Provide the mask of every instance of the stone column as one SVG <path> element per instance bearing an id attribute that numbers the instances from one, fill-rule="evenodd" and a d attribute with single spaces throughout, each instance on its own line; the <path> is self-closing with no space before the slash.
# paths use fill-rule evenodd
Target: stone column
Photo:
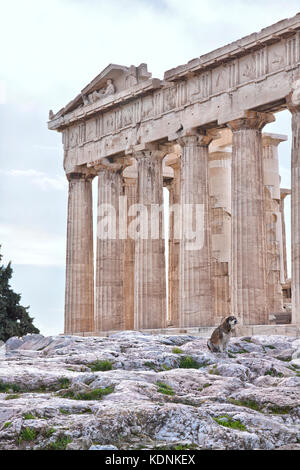
<path id="1" fill-rule="evenodd" d="M 266 252 L 265 229 L 264 187 L 261 131 L 265 124 L 274 121 L 274 117 L 266 113 L 246 112 L 243 118 L 232 121 L 228 124 L 233 133 L 232 174 L 232 221 L 231 292 L 232 314 L 238 317 L 241 323 L 245 325 L 256 324 L 267 324 L 269 320 L 266 295 Z"/>
<path id="2" fill-rule="evenodd" d="M 278 145 L 283 141 L 287 140 L 287 136 L 265 133 L 262 135 L 263 153 L 263 164 L 265 192 L 265 207 L 266 229 L 266 259 L 267 281 L 267 299 L 268 311 L 270 315 L 282 312 L 283 308 L 283 301 L 281 281 L 282 237 L 282 223 L 280 207 L 280 182 L 278 152 Z"/>
<path id="3" fill-rule="evenodd" d="M 232 154 L 230 151 L 220 150 L 209 153 L 209 182 L 210 204 L 211 233 L 212 251 L 212 282 L 214 313 L 214 323 L 219 324 L 225 316 L 230 315 L 230 295 L 229 272 L 231 253 L 231 160 Z"/>
<path id="4" fill-rule="evenodd" d="M 181 167 L 181 189 L 182 231 L 180 243 L 179 288 L 179 322 L 181 327 L 209 326 L 213 325 L 212 293 L 211 278 L 211 261 L 209 215 L 208 166 L 208 148 L 211 138 L 206 135 L 201 135 L 192 130 L 178 140 L 182 148 Z M 196 232 L 196 238 L 189 238 L 187 228 Z M 197 228 L 196 207 L 200 212 L 199 223 Z"/>
<path id="5" fill-rule="evenodd" d="M 291 243 L 292 251 L 291 255 L 292 279 L 292 323 L 296 324 L 300 324 L 300 78 L 292 84 L 293 91 L 287 99 L 288 106 L 292 114 L 292 147 L 291 170 Z"/>
<path id="6" fill-rule="evenodd" d="M 125 329 L 134 329 L 134 271 L 135 249 L 135 240 L 127 236 L 127 237 L 124 241 L 124 282 L 123 289 L 124 287 L 125 309 Z M 127 198 L 127 214 L 129 209 L 132 205 L 137 203 L 137 182 L 136 178 L 128 177 L 123 177 L 124 194 Z"/>
<path id="7" fill-rule="evenodd" d="M 92 199 L 92 177 L 85 174 L 76 173 L 67 174 L 69 184 L 67 235 L 66 266 L 65 309 L 65 320 L 64 333 L 69 334 L 84 332 L 90 332 L 94 330 L 94 276 L 93 253 L 93 222 Z"/>
<path id="8" fill-rule="evenodd" d="M 286 283 L 288 278 L 287 263 L 287 257 L 286 240 L 286 236 L 285 213 L 285 200 L 286 196 L 291 195 L 291 190 L 289 189 L 284 188 L 280 188 L 280 209 L 282 225 L 282 235 L 281 268 L 281 283 Z"/>
<path id="9" fill-rule="evenodd" d="M 134 155 L 138 163 L 137 201 L 140 206 L 140 216 L 144 219 L 143 230 L 145 230 L 144 239 L 140 234 L 137 238 L 135 244 L 135 294 L 134 317 L 134 329 L 145 329 L 164 328 L 166 325 L 166 302 L 164 245 L 163 232 L 163 211 L 160 212 L 159 222 L 157 225 L 156 233 L 152 233 L 151 226 L 159 220 L 156 215 L 151 216 L 151 209 L 157 209 L 163 205 L 163 185 L 162 160 L 165 154 L 158 150 L 143 150 Z M 145 227 L 145 222 L 149 226 Z"/>
<path id="10" fill-rule="evenodd" d="M 180 196 L 180 171 L 181 161 L 179 157 L 175 160 L 167 164 L 173 169 L 174 174 L 172 182 L 168 185 L 169 193 L 169 233 L 168 250 L 169 248 L 168 257 L 168 325 L 172 327 L 179 327 L 179 257 L 180 239 L 176 237 L 176 231 L 175 227 L 178 222 L 177 218 L 181 215 L 179 214 Z"/>
<path id="11" fill-rule="evenodd" d="M 98 205 L 97 238 L 96 273 L 96 302 L 95 327 L 97 331 L 120 330 L 125 329 L 125 320 L 124 287 L 123 283 L 124 277 L 124 239 L 121 238 L 119 219 L 119 206 L 120 198 L 123 194 L 123 183 L 120 167 L 100 168 L 98 176 Z M 105 214 L 103 211 L 106 206 L 107 208 Z"/>

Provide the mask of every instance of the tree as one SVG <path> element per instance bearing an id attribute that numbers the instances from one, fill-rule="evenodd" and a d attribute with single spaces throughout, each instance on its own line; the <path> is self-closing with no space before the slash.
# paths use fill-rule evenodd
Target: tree
<path id="1" fill-rule="evenodd" d="M 9 284 L 9 280 L 11 279 L 13 271 L 10 262 L 7 266 L 1 265 L 2 257 L 0 252 L 0 340 L 4 341 L 13 336 L 22 336 L 28 333 L 39 333 L 39 331 L 33 324 L 34 319 L 29 316 L 28 311 L 29 307 L 24 307 L 20 305 L 21 295 L 14 292 Z"/>

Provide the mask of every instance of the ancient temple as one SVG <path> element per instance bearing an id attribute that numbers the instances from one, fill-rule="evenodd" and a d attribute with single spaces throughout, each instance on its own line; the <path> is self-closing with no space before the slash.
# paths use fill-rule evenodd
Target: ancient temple
<path id="1" fill-rule="evenodd" d="M 166 72 L 163 80 L 152 78 L 145 64 L 128 67 L 110 64 L 69 103 L 55 114 L 50 110 L 48 128 L 63 133 L 64 167 L 69 184 L 67 237 L 65 315 L 65 334 L 97 334 L 113 330 L 212 327 L 229 314 L 237 315 L 241 325 L 269 325 L 285 314 L 289 298 L 284 210 L 284 197 L 291 195 L 292 219 L 292 276 L 291 280 L 292 324 L 300 325 L 300 13 Z M 264 132 L 264 127 L 275 120 L 275 113 L 288 108 L 292 116 L 291 190 L 280 187 L 278 147 L 288 137 Z M 92 180 L 98 179 L 98 194 L 97 235 L 93 234 Z M 163 187 L 169 190 L 168 216 L 164 208 Z M 166 245 L 164 224 L 168 218 L 169 235 Z"/>

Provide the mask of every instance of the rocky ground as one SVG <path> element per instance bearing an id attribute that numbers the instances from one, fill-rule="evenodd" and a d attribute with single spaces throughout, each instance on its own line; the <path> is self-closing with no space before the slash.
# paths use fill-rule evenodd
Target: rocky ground
<path id="1" fill-rule="evenodd" d="M 0 348 L 0 449 L 88 449 L 94 446 L 113 446 L 120 449 L 300 449 L 300 339 L 280 336 L 260 336 L 233 338 L 230 343 L 229 354 L 214 354 L 208 351 L 205 338 L 186 336 L 147 335 L 137 332 L 122 332 L 106 338 L 94 337 L 87 338 L 67 336 L 45 337 L 38 335 L 28 335 L 22 338 L 12 338 Z"/>

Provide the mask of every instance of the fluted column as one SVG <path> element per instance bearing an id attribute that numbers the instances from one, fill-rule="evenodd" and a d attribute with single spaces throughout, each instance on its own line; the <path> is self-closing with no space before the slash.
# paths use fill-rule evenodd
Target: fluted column
<path id="1" fill-rule="evenodd" d="M 179 263 L 180 243 L 180 239 L 176 237 L 176 231 L 175 227 L 178 222 L 177 218 L 180 216 L 179 210 L 180 200 L 180 186 L 181 161 L 178 157 L 177 161 L 167 164 L 174 170 L 174 176 L 172 182 L 168 185 L 169 193 L 169 227 L 168 258 L 168 325 L 174 327 L 179 327 Z"/>
<path id="2" fill-rule="evenodd" d="M 146 233 L 137 236 L 135 247 L 135 294 L 134 317 L 134 329 L 143 329 L 162 328 L 166 326 L 166 300 L 165 277 L 165 267 L 163 229 L 163 210 L 157 218 L 157 209 L 163 205 L 163 186 L 162 159 L 165 154 L 157 150 L 145 150 L 139 152 L 134 155 L 138 163 L 138 175 L 137 200 L 140 205 L 140 215 L 144 223 L 149 227 L 143 227 L 142 232 L 147 228 Z M 152 233 L 152 224 L 156 225 L 156 233 Z M 155 209 L 156 215 L 151 216 L 152 209 Z"/>
<path id="3" fill-rule="evenodd" d="M 266 259 L 267 281 L 267 300 L 268 310 L 270 314 L 280 313 L 283 309 L 283 299 L 281 282 L 283 282 L 281 278 L 282 266 L 282 220 L 280 208 L 280 182 L 278 152 L 278 145 L 283 141 L 287 140 L 287 136 L 265 133 L 262 135 L 263 153 L 263 162 L 265 195 L 265 210 L 266 232 Z"/>
<path id="4" fill-rule="evenodd" d="M 97 331 L 117 330 L 121 330 L 125 329 L 125 320 L 124 287 L 123 283 L 124 277 L 124 241 L 121 234 L 119 221 L 120 205 L 120 198 L 123 194 L 123 188 L 122 175 L 119 167 L 118 169 L 113 168 L 100 168 L 98 176 L 98 206 L 97 239 L 96 274 L 96 300 L 95 327 Z"/>
<path id="5" fill-rule="evenodd" d="M 135 240 L 127 236 L 124 242 L 124 286 L 123 284 L 125 303 L 125 329 L 134 329 L 134 271 L 135 249 Z M 123 178 L 124 194 L 127 199 L 127 214 L 131 206 L 137 203 L 137 182 L 136 178 L 125 177 Z"/>
<path id="6" fill-rule="evenodd" d="M 181 167 L 181 191 L 182 229 L 180 244 L 179 285 L 179 321 L 181 327 L 207 326 L 213 325 L 211 272 L 211 261 L 209 215 L 208 164 L 208 148 L 211 138 L 206 135 L 200 135 L 193 130 L 178 140 L 182 148 Z M 194 239 L 188 234 L 187 229 L 196 233 Z"/>
<path id="7" fill-rule="evenodd" d="M 300 322 L 300 80 L 296 80 L 292 85 L 293 91 L 287 100 L 289 108 L 292 114 L 292 147 L 291 170 L 291 243 L 292 251 L 291 255 L 292 279 L 292 323 L 299 324 Z"/>
<path id="8" fill-rule="evenodd" d="M 246 325 L 255 324 L 267 324 L 269 320 L 266 295 L 266 252 L 265 229 L 264 188 L 261 129 L 266 124 L 274 120 L 273 116 L 266 113 L 246 112 L 243 118 L 232 121 L 228 124 L 233 133 L 232 147 L 232 207 L 231 294 L 232 314 L 240 318 L 241 323 Z"/>
<path id="9" fill-rule="evenodd" d="M 214 320 L 215 324 L 219 324 L 225 316 L 230 315 L 230 293 L 229 272 L 231 252 L 231 159 L 232 155 L 231 152 L 223 150 L 209 153 L 209 182 L 210 204 L 211 234 L 212 248 L 212 282 L 214 313 Z"/>
<path id="10" fill-rule="evenodd" d="M 280 205 L 281 221 L 282 235 L 281 258 L 281 283 L 286 283 L 287 279 L 288 279 L 287 260 L 286 234 L 285 213 L 285 200 L 286 196 L 291 195 L 291 190 L 289 189 L 284 188 L 280 188 Z"/>
<path id="11" fill-rule="evenodd" d="M 68 334 L 93 331 L 94 327 L 94 280 L 93 247 L 92 177 L 84 174 L 73 173 L 67 175 L 69 182 L 68 212 L 67 231 L 66 274 L 65 303 L 65 324 L 64 331 Z"/>

